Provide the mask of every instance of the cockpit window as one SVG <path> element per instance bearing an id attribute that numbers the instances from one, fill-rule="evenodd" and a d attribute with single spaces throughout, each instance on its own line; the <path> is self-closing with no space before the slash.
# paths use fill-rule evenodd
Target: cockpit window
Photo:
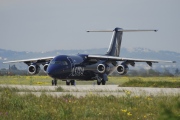
<path id="1" fill-rule="evenodd" d="M 57 61 L 53 60 L 49 63 L 52 64 L 57 64 L 64 65 L 68 65 L 68 62 L 66 61 Z"/>
<path id="2" fill-rule="evenodd" d="M 61 61 L 63 62 L 60 64 L 64 65 L 68 65 L 69 64 L 65 61 Z"/>

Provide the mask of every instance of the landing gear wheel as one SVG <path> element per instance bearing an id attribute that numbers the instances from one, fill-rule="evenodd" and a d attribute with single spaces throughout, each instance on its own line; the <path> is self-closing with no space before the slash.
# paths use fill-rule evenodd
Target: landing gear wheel
<path id="1" fill-rule="evenodd" d="M 71 85 L 75 85 L 75 80 L 72 80 L 70 81 Z"/>
<path id="2" fill-rule="evenodd" d="M 107 82 L 103 79 L 100 81 L 97 80 L 97 85 L 101 85 L 102 82 L 102 85 L 105 85 L 106 83 Z"/>
<path id="3" fill-rule="evenodd" d="M 54 83 L 54 85 L 57 86 L 57 80 L 55 78 Z"/>
<path id="4" fill-rule="evenodd" d="M 97 85 L 101 85 L 101 81 L 100 83 L 97 79 Z"/>
<path id="5" fill-rule="evenodd" d="M 55 79 L 53 80 L 52 81 L 52 86 L 56 86 L 57 84 L 57 80 Z"/>
<path id="6" fill-rule="evenodd" d="M 68 80 L 66 80 L 66 85 L 70 85 L 70 81 Z"/>
<path id="7" fill-rule="evenodd" d="M 54 86 L 54 80 L 52 80 L 52 86 Z"/>
<path id="8" fill-rule="evenodd" d="M 101 81 L 103 86 L 104 85 L 106 84 L 106 81 L 104 79 Z"/>

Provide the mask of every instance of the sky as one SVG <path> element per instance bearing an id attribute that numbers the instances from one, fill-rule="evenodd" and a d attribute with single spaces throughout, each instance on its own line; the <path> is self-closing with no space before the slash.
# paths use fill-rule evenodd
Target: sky
<path id="1" fill-rule="evenodd" d="M 0 0 L 0 48 L 3 49 L 18 51 L 28 51 L 37 52 L 57 50 L 87 49 L 100 48 L 108 48 L 112 34 L 113 33 L 87 33 L 86 30 L 101 30 L 106 29 L 113 30 L 116 26 L 125 29 L 158 29 L 158 32 L 147 32 L 123 33 L 123 40 L 121 46 L 132 49 L 139 47 L 146 48 L 157 51 L 161 50 L 172 51 L 180 53 L 180 4 L 180 0 Z"/>

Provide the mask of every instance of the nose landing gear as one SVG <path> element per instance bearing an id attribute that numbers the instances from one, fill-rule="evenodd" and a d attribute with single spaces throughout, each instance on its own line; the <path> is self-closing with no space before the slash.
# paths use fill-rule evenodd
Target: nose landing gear
<path id="1" fill-rule="evenodd" d="M 52 86 L 57 86 L 57 80 L 55 79 L 53 80 L 52 81 Z"/>

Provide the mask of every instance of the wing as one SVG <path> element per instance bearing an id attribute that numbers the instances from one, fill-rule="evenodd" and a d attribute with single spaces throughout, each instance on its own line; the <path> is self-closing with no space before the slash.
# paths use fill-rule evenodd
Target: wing
<path id="1" fill-rule="evenodd" d="M 88 55 L 88 59 L 91 60 L 91 59 L 94 60 L 92 59 L 100 60 L 115 61 L 125 61 L 127 63 L 132 65 L 133 67 L 135 64 L 135 62 L 145 62 L 150 66 L 152 66 L 152 63 L 166 62 L 167 63 L 176 63 L 176 61 L 171 61 L 157 60 L 152 60 L 142 59 L 128 58 L 116 57 L 112 56 L 100 55 Z"/>
<path id="2" fill-rule="evenodd" d="M 20 60 L 10 61 L 2 62 L 5 63 L 14 63 L 23 62 L 28 65 L 32 63 L 44 63 L 48 62 L 54 58 L 55 57 L 42 57 L 44 58 L 40 58 L 28 59 Z"/>

